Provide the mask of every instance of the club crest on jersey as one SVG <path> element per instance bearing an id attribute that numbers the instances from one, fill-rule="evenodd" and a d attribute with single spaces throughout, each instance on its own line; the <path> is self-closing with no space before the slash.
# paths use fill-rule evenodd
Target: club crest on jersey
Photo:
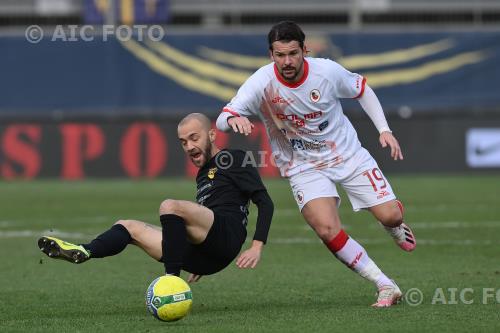
<path id="1" fill-rule="evenodd" d="M 316 103 L 318 102 L 321 97 L 321 95 L 318 89 L 313 89 L 310 93 L 310 98 L 311 102 Z"/>
<path id="2" fill-rule="evenodd" d="M 303 192 L 299 190 L 296 195 L 298 203 L 301 204 L 304 202 L 304 196 Z"/>
<path id="3" fill-rule="evenodd" d="M 217 168 L 210 168 L 208 172 L 208 177 L 209 179 L 213 179 L 215 176 L 215 174 L 217 170 Z"/>

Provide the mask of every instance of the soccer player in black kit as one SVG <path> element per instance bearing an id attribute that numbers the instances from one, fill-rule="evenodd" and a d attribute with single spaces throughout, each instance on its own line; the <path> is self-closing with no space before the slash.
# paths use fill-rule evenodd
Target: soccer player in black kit
<path id="1" fill-rule="evenodd" d="M 244 163 L 245 152 L 238 150 L 219 149 L 215 144 L 216 131 L 212 129 L 210 120 L 202 114 L 193 113 L 186 116 L 178 125 L 178 136 L 184 151 L 199 169 L 197 177 L 197 203 L 188 201 L 168 199 L 161 203 L 159 212 L 162 228 L 136 220 L 119 220 L 109 229 L 87 244 L 75 245 L 50 236 L 43 236 L 38 241 L 39 249 L 52 258 L 61 259 L 74 263 L 81 263 L 90 259 L 117 255 L 129 244 L 137 245 L 153 258 L 164 263 L 165 273 L 179 276 L 181 269 L 189 272 L 188 282 L 198 281 L 201 276 L 216 273 L 228 266 L 238 255 L 247 236 L 248 206 L 250 200 L 258 207 L 256 230 L 250 248 L 242 252 L 235 263 L 241 268 L 254 268 L 259 262 L 263 247 L 266 242 L 274 209 L 273 203 L 255 167 Z"/>

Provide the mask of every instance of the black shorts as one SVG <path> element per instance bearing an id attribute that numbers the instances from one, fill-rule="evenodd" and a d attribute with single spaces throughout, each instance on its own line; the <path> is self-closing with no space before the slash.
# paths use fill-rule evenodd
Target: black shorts
<path id="1" fill-rule="evenodd" d="M 183 260 L 183 270 L 194 274 L 203 275 L 208 275 L 216 273 L 228 266 L 236 257 L 239 253 L 246 238 L 247 234 L 246 227 L 242 224 L 243 216 L 240 214 L 222 213 L 214 212 L 214 222 L 205 240 L 200 244 L 188 244 Z"/>

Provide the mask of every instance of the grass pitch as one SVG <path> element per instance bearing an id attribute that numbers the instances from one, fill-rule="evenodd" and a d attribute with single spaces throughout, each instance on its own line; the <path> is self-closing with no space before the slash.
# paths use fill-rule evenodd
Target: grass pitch
<path id="1" fill-rule="evenodd" d="M 500 176 L 389 176 L 393 187 L 406 207 L 406 220 L 413 227 L 419 245 L 414 253 L 402 252 L 367 212 L 353 213 L 345 195 L 341 210 L 341 217 L 348 233 L 360 242 L 386 274 L 395 279 L 403 291 L 410 291 L 403 304 L 387 309 L 374 309 L 369 306 L 375 299 L 373 286 L 351 272 L 333 257 L 306 226 L 297 209 L 285 180 L 266 180 L 276 208 L 268 244 L 258 267 L 253 270 L 240 270 L 233 264 L 221 273 L 206 277 L 191 285 L 194 297 L 192 314 L 174 324 L 159 322 L 146 312 L 144 296 L 148 284 L 163 272 L 163 266 L 145 255 L 140 249 L 130 246 L 118 256 L 95 260 L 79 265 L 49 259 L 38 250 L 36 240 L 41 234 L 53 234 L 68 241 L 85 242 L 107 228 L 118 219 L 131 218 L 159 224 L 157 214 L 159 204 L 164 198 L 193 199 L 195 192 L 192 180 L 59 182 L 53 181 L 0 183 L 0 331 L 79 332 L 217 332 L 328 332 L 339 331 L 382 332 L 414 332 L 498 331 L 500 327 Z M 252 213 L 249 235 L 253 235 L 255 208 Z"/>

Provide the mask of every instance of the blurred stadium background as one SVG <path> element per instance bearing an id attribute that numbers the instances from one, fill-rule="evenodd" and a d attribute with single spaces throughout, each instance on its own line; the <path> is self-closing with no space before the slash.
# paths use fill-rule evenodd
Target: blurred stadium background
<path id="1" fill-rule="evenodd" d="M 500 163 L 500 0 L 435 0 L 431 1 L 383 0 L 244 1 L 239 0 L 4 0 L 0 2 L 0 86 L 2 93 L 0 100 L 0 178 L 5 179 L 116 177 L 147 178 L 193 175 L 195 171 L 186 161 L 176 141 L 176 121 L 186 113 L 195 111 L 207 113 L 214 119 L 239 86 L 256 68 L 268 62 L 265 36 L 272 24 L 283 19 L 293 19 L 304 26 L 311 55 L 328 57 L 365 76 L 380 98 L 394 131 L 402 143 L 406 157 L 404 163 L 392 163 L 385 152 L 377 148 L 375 129 L 356 103 L 347 100 L 344 104 L 345 112 L 353 121 L 363 143 L 376 157 L 386 172 L 453 172 L 499 170 Z M 220 144 L 255 150 L 268 149 L 263 129 L 259 125 L 253 136 L 246 138 L 220 135 Z M 157 26 L 156 34 L 140 37 L 138 31 L 129 39 L 124 25 L 161 25 L 165 35 L 162 39 Z M 103 23 L 120 27 L 118 38 L 104 35 Z M 261 169 L 265 176 L 278 176 L 273 166 Z M 28 38 L 40 38 L 34 44 Z"/>

